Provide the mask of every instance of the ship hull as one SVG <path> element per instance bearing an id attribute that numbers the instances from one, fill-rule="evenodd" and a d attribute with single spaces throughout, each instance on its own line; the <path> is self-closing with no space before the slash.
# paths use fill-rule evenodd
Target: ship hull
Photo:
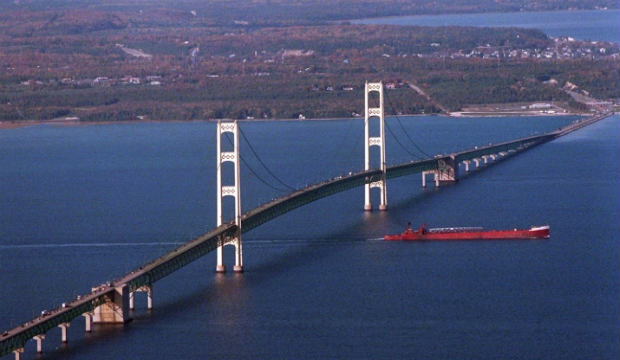
<path id="1" fill-rule="evenodd" d="M 528 229 L 498 230 L 457 231 L 443 232 L 429 232 L 412 230 L 408 230 L 401 234 L 393 235 L 386 235 L 383 240 L 396 241 L 424 241 L 455 240 L 499 240 L 504 239 L 508 240 L 513 239 L 547 239 L 550 235 L 550 230 L 549 226 L 541 226 Z"/>

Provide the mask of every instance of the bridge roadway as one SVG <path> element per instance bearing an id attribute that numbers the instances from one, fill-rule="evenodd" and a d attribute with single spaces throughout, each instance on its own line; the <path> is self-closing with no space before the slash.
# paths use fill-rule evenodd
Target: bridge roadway
<path id="1" fill-rule="evenodd" d="M 91 294 L 80 296 L 75 300 L 56 309 L 49 311 L 17 327 L 0 334 L 0 356 L 14 352 L 17 359 L 28 340 L 44 334 L 50 329 L 70 323 L 76 317 L 85 316 L 87 323 L 86 329 L 90 332 L 90 323 L 94 309 L 111 300 L 117 287 L 127 287 L 129 292 L 134 292 L 145 286 L 150 286 L 155 282 L 232 240 L 238 233 L 239 229 L 233 223 L 226 223 L 186 243 L 166 254 L 118 279 L 95 287 Z M 552 132 L 467 150 L 447 155 L 438 155 L 433 158 L 391 166 L 386 169 L 386 179 L 394 178 L 427 171 L 438 171 L 441 161 L 457 168 L 461 163 L 494 155 L 504 156 L 513 155 L 535 146 L 552 140 L 612 115 L 614 113 L 608 112 L 575 122 Z M 337 177 L 296 191 L 279 199 L 273 200 L 242 215 L 241 222 L 241 232 L 245 233 L 272 219 L 316 200 L 379 180 L 383 174 L 379 169 L 359 172 Z M 458 169 L 453 173 L 458 174 Z"/>

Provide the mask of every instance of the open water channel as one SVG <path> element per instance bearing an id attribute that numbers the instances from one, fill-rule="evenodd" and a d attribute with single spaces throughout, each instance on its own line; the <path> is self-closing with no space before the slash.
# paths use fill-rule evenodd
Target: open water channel
<path id="1" fill-rule="evenodd" d="M 548 35 L 554 37 L 571 37 L 582 40 L 620 42 L 620 9 L 611 9 L 609 10 L 585 10 L 495 13 L 452 14 L 409 16 L 400 16 L 354 20 L 352 23 L 371 24 L 438 26 L 464 26 L 487 27 L 515 27 L 540 29 Z"/>
<path id="2" fill-rule="evenodd" d="M 388 212 L 363 212 L 363 189 L 354 189 L 302 207 L 247 234 L 244 239 L 245 273 L 217 275 L 213 253 L 154 284 L 154 310 L 149 314 L 143 293 L 138 295 L 134 321 L 125 326 L 95 327 L 93 334 L 85 335 L 83 319 L 76 319 L 69 330 L 69 345 L 60 347 L 60 329 L 50 330 L 44 343 L 44 359 L 300 358 L 557 359 L 617 359 L 620 354 L 619 310 L 620 224 L 620 120 L 617 115 L 467 176 L 451 187 L 421 189 L 419 174 L 388 182 Z M 132 270 L 215 226 L 215 123 L 152 123 L 70 127 L 41 126 L 0 131 L 0 328 L 8 329 L 97 285 Z M 363 122 L 358 120 L 241 123 L 243 130 L 262 159 L 284 183 L 297 187 L 363 168 Z M 399 119 L 415 143 L 427 154 L 444 153 L 555 129 L 577 118 L 568 117 L 473 118 L 405 117 Z M 538 223 L 551 225 L 550 240 L 423 243 L 382 242 L 383 234 L 400 232 L 408 221 L 436 226 L 527 227 Z M 245 210 L 283 194 L 264 185 L 245 166 L 242 175 L 243 206 Z M 413 158 L 388 135 L 387 163 L 407 161 Z M 261 167 L 244 142 L 240 152 L 263 180 L 282 188 Z M 394 118 L 387 122 L 411 153 L 417 153 Z M 34 340 L 27 345 L 25 358 L 36 358 Z M 233 250 L 227 247 L 226 263 L 231 267 Z"/>

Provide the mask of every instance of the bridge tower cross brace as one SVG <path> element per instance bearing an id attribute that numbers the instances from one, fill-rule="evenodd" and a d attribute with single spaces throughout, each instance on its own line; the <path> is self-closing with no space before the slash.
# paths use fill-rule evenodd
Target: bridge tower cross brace
<path id="1" fill-rule="evenodd" d="M 380 199 L 379 210 L 387 210 L 386 168 L 385 151 L 384 107 L 384 99 L 383 86 L 382 82 L 373 83 L 367 82 L 365 84 L 365 143 L 364 147 L 365 151 L 365 170 L 370 170 L 370 148 L 377 145 L 380 149 L 380 168 L 382 171 L 381 179 L 377 181 L 365 185 L 365 199 L 364 210 L 368 211 L 372 210 L 372 206 L 370 198 L 370 190 L 375 187 L 380 189 Z M 371 137 L 369 127 L 371 117 L 377 117 L 379 120 L 380 133 L 378 137 Z M 369 94 L 372 92 L 379 92 L 379 107 L 369 107 Z"/>
<path id="2" fill-rule="evenodd" d="M 224 122 L 218 121 L 217 128 L 217 226 L 223 225 L 222 203 L 223 198 L 227 196 L 232 196 L 235 200 L 235 216 L 234 221 L 238 228 L 238 232 L 232 243 L 235 247 L 235 261 L 234 272 L 243 272 L 241 233 L 240 229 L 241 225 L 241 202 L 240 179 L 239 145 L 238 126 L 237 122 Z M 226 162 L 232 162 L 234 165 L 234 185 L 222 186 L 222 165 Z M 233 134 L 233 151 L 229 152 L 222 151 L 222 135 L 228 132 Z M 217 248 L 217 259 L 216 272 L 226 272 L 223 262 L 223 251 L 224 243 Z"/>

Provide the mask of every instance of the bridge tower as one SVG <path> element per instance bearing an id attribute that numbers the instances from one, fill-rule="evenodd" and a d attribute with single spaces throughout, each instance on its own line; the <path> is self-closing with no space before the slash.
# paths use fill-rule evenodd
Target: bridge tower
<path id="1" fill-rule="evenodd" d="M 223 224 L 222 206 L 224 196 L 232 196 L 235 200 L 235 215 L 234 222 L 238 228 L 237 236 L 231 241 L 235 248 L 235 261 L 234 272 L 243 272 L 241 233 L 240 229 L 241 223 L 241 202 L 240 179 L 239 145 L 238 126 L 237 122 L 223 122 L 218 121 L 217 128 L 217 227 Z M 234 165 L 234 185 L 222 186 L 222 165 L 227 162 L 232 162 Z M 222 151 L 222 135 L 228 132 L 233 134 L 233 152 L 228 152 Z M 226 272 L 223 262 L 223 251 L 224 243 L 217 248 L 217 259 L 216 272 Z"/>
<path id="2" fill-rule="evenodd" d="M 384 101 L 383 86 L 382 82 L 378 82 L 372 83 L 366 82 L 365 87 L 365 166 L 364 170 L 370 170 L 370 148 L 377 145 L 380 149 L 380 168 L 383 172 L 380 180 L 365 185 L 365 201 L 364 210 L 368 211 L 372 210 L 372 206 L 370 198 L 370 190 L 375 187 L 380 189 L 380 199 L 379 210 L 387 210 L 386 170 L 385 149 L 384 111 Z M 371 117 L 377 117 L 379 121 L 379 136 L 371 137 L 370 134 L 369 125 Z M 369 107 L 369 94 L 372 92 L 378 92 L 379 96 L 379 107 Z"/>

